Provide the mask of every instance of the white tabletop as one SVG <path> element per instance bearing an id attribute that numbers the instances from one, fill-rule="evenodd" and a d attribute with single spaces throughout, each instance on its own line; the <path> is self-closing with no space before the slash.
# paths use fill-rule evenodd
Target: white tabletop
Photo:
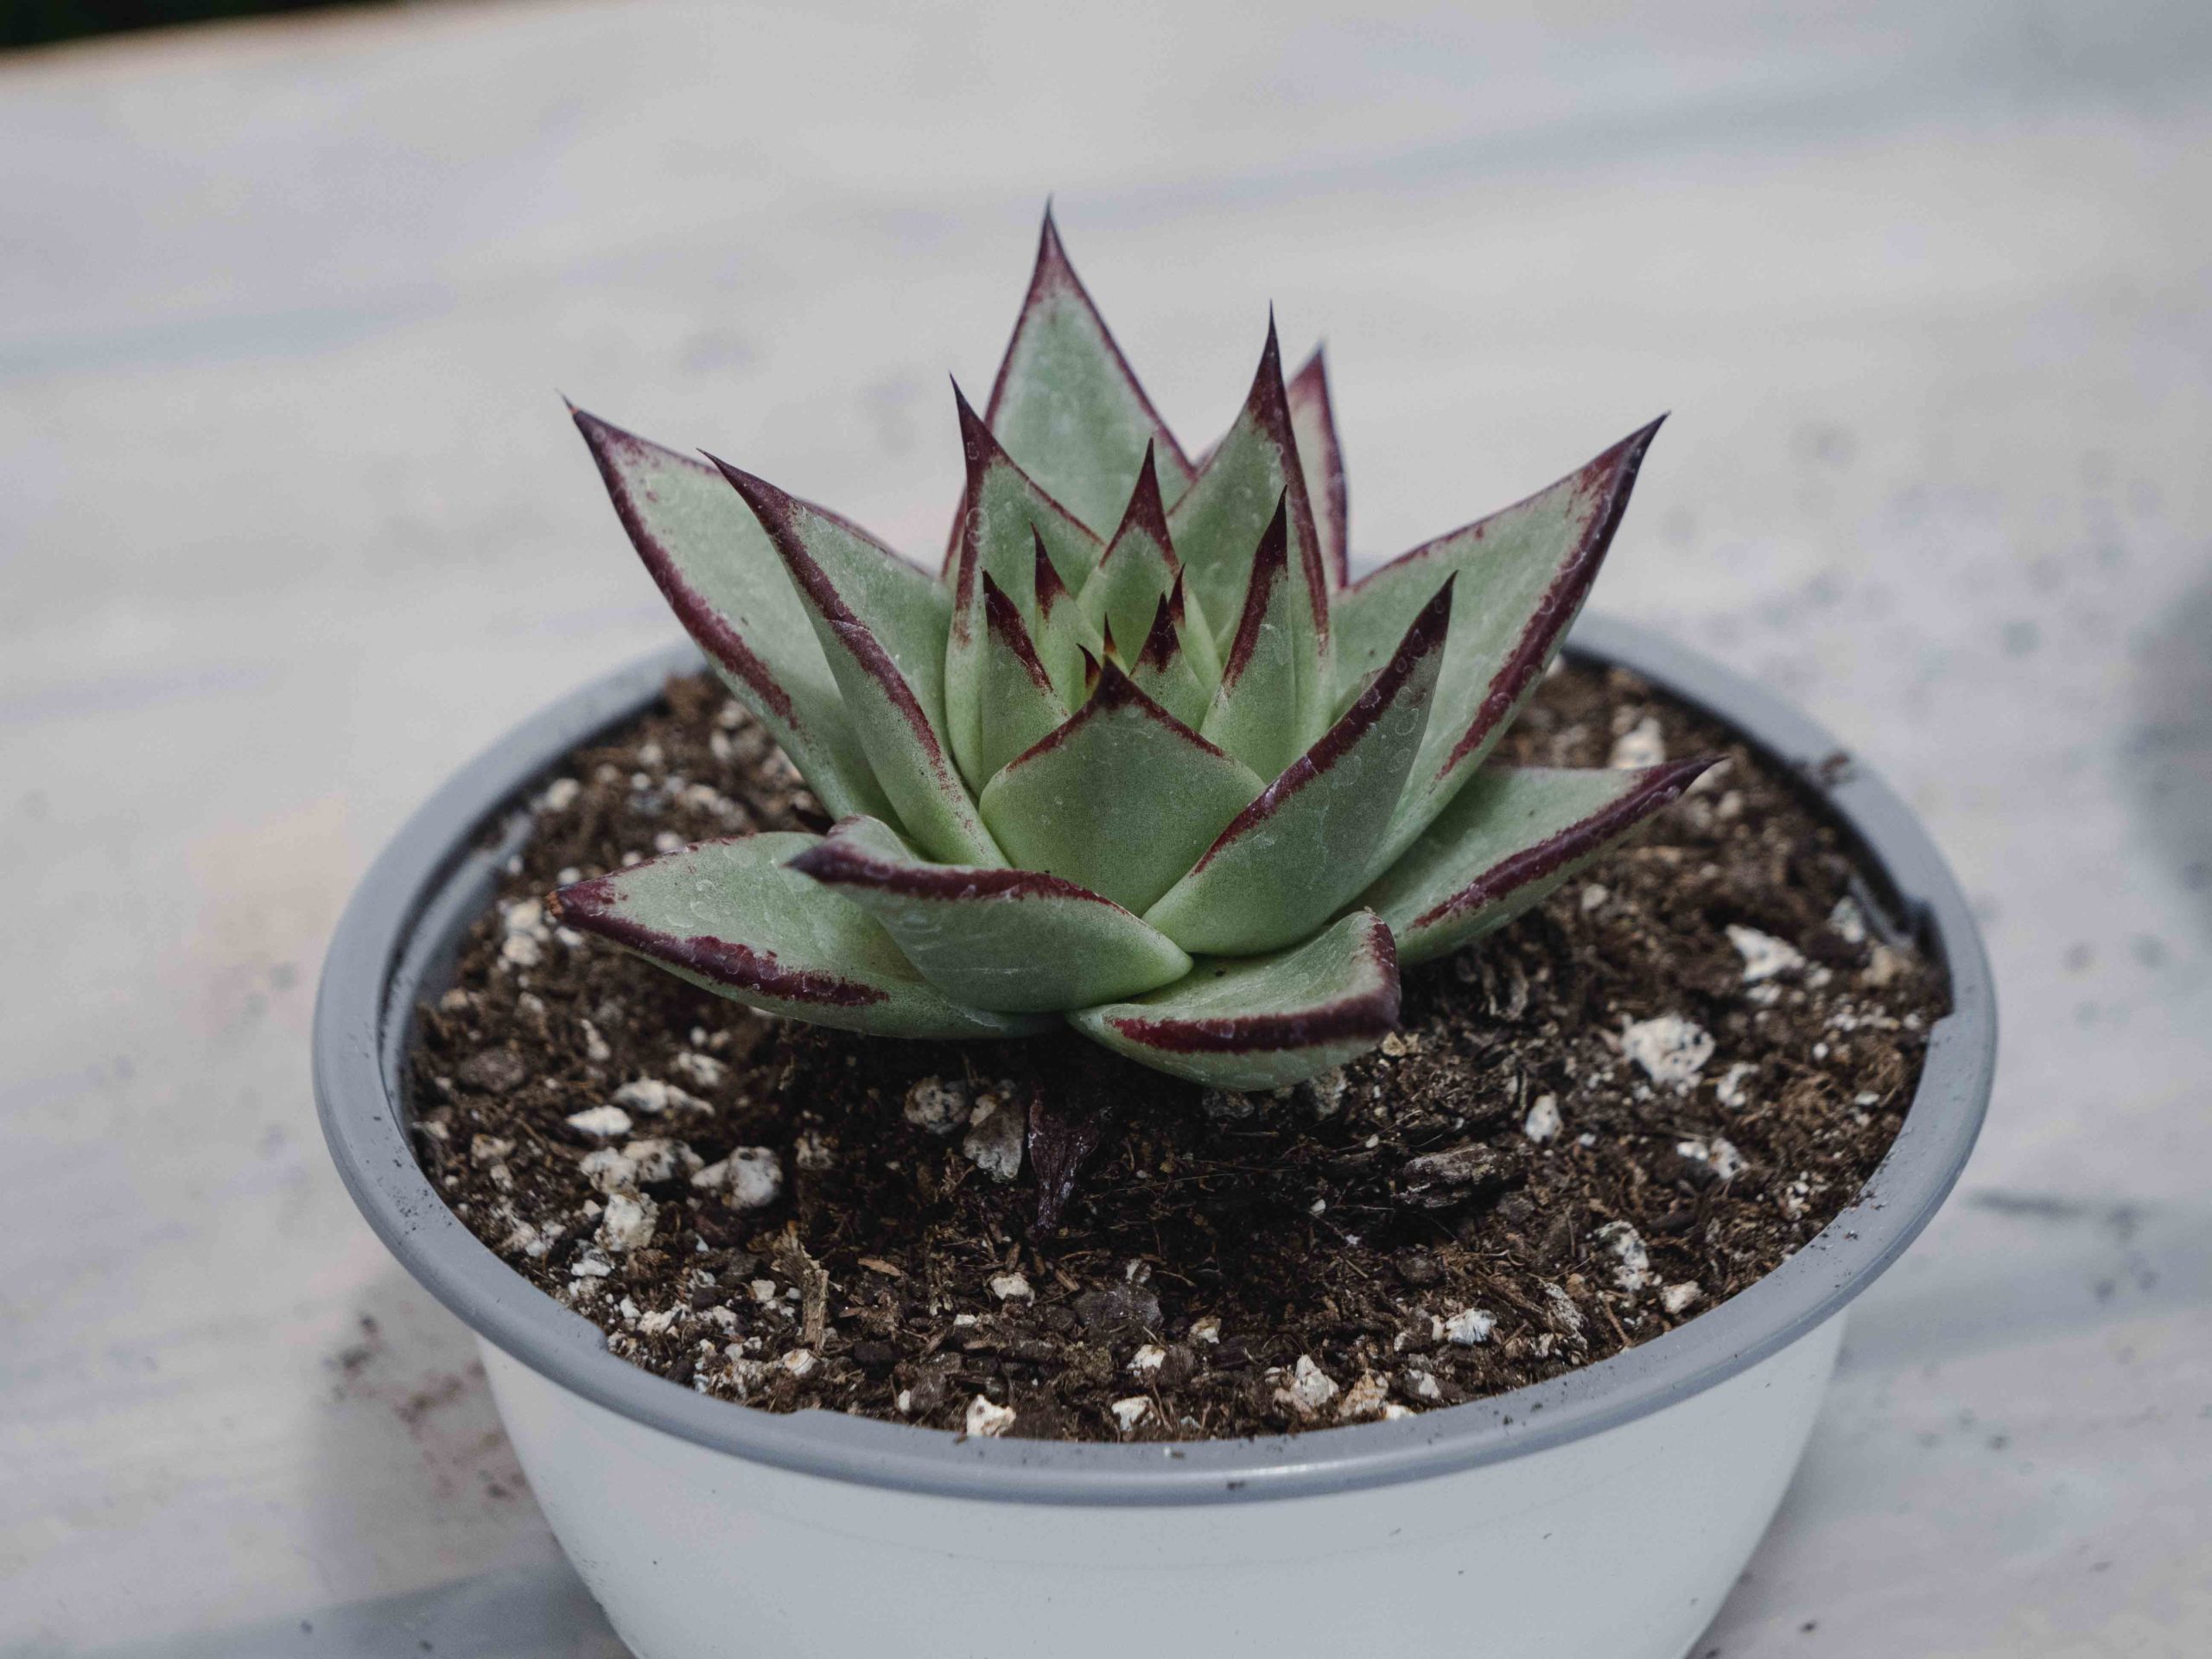
<path id="1" fill-rule="evenodd" d="M 939 543 L 958 474 L 948 371 L 987 387 L 1051 190 L 1071 250 L 1173 423 L 1199 442 L 1233 412 L 1274 302 L 1291 352 L 1327 331 L 1351 468 L 1355 547 L 1373 558 L 1517 497 L 1672 407 L 1597 603 L 1651 619 L 1802 702 L 1923 810 L 1982 911 L 2004 1001 L 2003 1065 L 1988 1133 L 1955 1202 L 1856 1314 L 1839 1381 L 1784 1512 L 1707 1643 L 1724 1654 L 2059 1659 L 2212 1649 L 2212 32 L 2190 0 L 2066 7 L 1868 0 L 1847 9 L 1574 0 L 1452 8 L 1196 7 L 810 4 L 432 7 L 147 36 L 0 59 L 0 838 L 10 877 L 0 979 L 0 1653 L 616 1655 L 520 1482 L 461 1326 L 411 1285 L 359 1224 L 323 1158 L 306 1084 L 307 1021 L 321 944 L 353 879 L 412 804 L 511 721 L 672 632 L 564 421 L 556 389 L 677 445 L 708 445 L 923 552 Z"/>

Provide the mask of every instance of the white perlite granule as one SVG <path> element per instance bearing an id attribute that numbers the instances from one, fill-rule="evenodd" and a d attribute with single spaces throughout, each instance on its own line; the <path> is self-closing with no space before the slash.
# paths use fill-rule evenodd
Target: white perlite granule
<path id="1" fill-rule="evenodd" d="M 1487 1342 L 1495 1328 L 1495 1316 L 1484 1311 L 1471 1307 L 1445 1318 L 1440 1322 L 1440 1333 L 1445 1340 L 1459 1346 L 1473 1346 Z"/>
<path id="2" fill-rule="evenodd" d="M 995 1404 L 980 1394 L 971 1399 L 965 1414 L 964 1429 L 969 1437 L 995 1438 L 1003 1435 L 1016 1420 L 1017 1413 L 1014 1408 Z"/>
<path id="3" fill-rule="evenodd" d="M 783 1175 L 779 1157 L 772 1147 L 737 1147 L 726 1160 L 702 1167 L 690 1176 L 693 1186 L 722 1191 L 729 1206 L 739 1211 L 760 1210 L 773 1204 L 783 1191 Z"/>
<path id="4" fill-rule="evenodd" d="M 1017 1271 L 994 1276 L 989 1281 L 989 1288 L 994 1296 L 1001 1301 L 1021 1300 L 1033 1298 L 1033 1290 L 1025 1275 Z"/>
<path id="5" fill-rule="evenodd" d="M 722 1061 L 692 1050 L 686 1050 L 676 1054 L 670 1066 L 690 1081 L 702 1088 L 717 1088 L 726 1078 L 727 1068 Z"/>
<path id="6" fill-rule="evenodd" d="M 1364 1372 L 1344 1394 L 1337 1411 L 1340 1421 L 1357 1421 L 1382 1415 L 1387 1403 L 1388 1382 L 1372 1372 Z"/>
<path id="7" fill-rule="evenodd" d="M 653 1239 L 658 1210 L 652 1198 L 626 1192 L 618 1192 L 609 1196 L 597 1236 L 612 1250 L 626 1252 L 644 1248 Z"/>
<path id="8" fill-rule="evenodd" d="M 1296 1363 L 1287 1388 L 1279 1390 L 1278 1396 L 1301 1416 L 1311 1417 L 1324 1409 L 1340 1392 L 1339 1385 L 1324 1371 L 1309 1355 L 1301 1355 Z"/>
<path id="9" fill-rule="evenodd" d="M 627 1082 L 616 1090 L 612 1098 L 614 1105 L 655 1116 L 671 1109 L 684 1109 L 710 1114 L 714 1109 L 710 1103 L 660 1079 L 646 1077 Z"/>
<path id="10" fill-rule="evenodd" d="M 965 1085 L 933 1076 L 918 1080 L 909 1087 L 904 1098 L 903 1116 L 907 1122 L 940 1137 L 950 1135 L 966 1121 L 969 1108 Z"/>
<path id="11" fill-rule="evenodd" d="M 1524 1119 L 1522 1128 L 1524 1135 L 1530 1141 L 1540 1144 L 1548 1141 L 1556 1136 L 1562 1127 L 1562 1119 L 1556 1095 L 1546 1094 L 1539 1096 L 1530 1108 Z"/>
<path id="12" fill-rule="evenodd" d="M 1756 983 L 1803 969 L 1806 960 L 1799 951 L 1782 939 L 1746 926 L 1729 925 L 1725 931 L 1744 961 L 1743 980 L 1747 983 Z"/>
<path id="13" fill-rule="evenodd" d="M 1702 1298 L 1701 1286 L 1694 1281 L 1684 1281 L 1664 1287 L 1661 1294 L 1661 1304 L 1669 1316 L 1679 1316 Z"/>
<path id="14" fill-rule="evenodd" d="M 1725 1137 L 1714 1136 L 1710 1141 L 1690 1139 L 1677 1142 L 1675 1149 L 1678 1155 L 1705 1166 L 1719 1179 L 1731 1179 L 1743 1170 L 1745 1162 L 1740 1152 Z"/>
<path id="15" fill-rule="evenodd" d="M 1723 1107 L 1732 1110 L 1740 1109 L 1749 1103 L 1750 1097 L 1746 1084 L 1756 1072 L 1757 1067 L 1750 1062 L 1738 1062 L 1731 1065 L 1714 1084 L 1715 1099 Z"/>
<path id="16" fill-rule="evenodd" d="M 1652 1281 L 1647 1250 L 1636 1228 L 1624 1221 L 1612 1221 L 1596 1230 L 1595 1240 L 1616 1257 L 1615 1284 L 1621 1290 L 1633 1292 L 1646 1288 Z"/>
<path id="17" fill-rule="evenodd" d="M 1662 733 L 1656 717 L 1647 715 L 1636 726 L 1616 738 L 1609 757 L 1609 766 L 1614 768 L 1642 768 L 1662 765 L 1667 758 Z"/>
<path id="18" fill-rule="evenodd" d="M 608 1104 L 588 1109 L 569 1116 L 565 1120 L 569 1126 L 582 1133 L 608 1139 L 628 1134 L 633 1126 L 633 1121 L 628 1113 L 618 1106 Z"/>
<path id="19" fill-rule="evenodd" d="M 977 1098 L 962 1147 L 963 1153 L 994 1179 L 1003 1184 L 1016 1179 L 1021 1166 L 1026 1130 L 1022 1112 L 996 1095 L 985 1094 Z"/>
<path id="20" fill-rule="evenodd" d="M 1135 1395 L 1112 1402 L 1109 1408 L 1121 1432 L 1126 1433 L 1135 1429 L 1151 1411 L 1151 1401 L 1145 1396 Z"/>
<path id="21" fill-rule="evenodd" d="M 1643 1069 L 1655 1083 L 1682 1089 L 1691 1084 L 1715 1050 L 1713 1038 L 1699 1026 L 1681 1014 L 1669 1013 L 1626 1025 L 1622 1033 L 1622 1051 L 1626 1057 Z"/>

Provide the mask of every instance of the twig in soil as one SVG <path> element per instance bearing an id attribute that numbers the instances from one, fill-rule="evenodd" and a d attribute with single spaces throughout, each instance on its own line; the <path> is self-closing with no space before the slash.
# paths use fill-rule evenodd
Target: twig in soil
<path id="1" fill-rule="evenodd" d="M 1032 1087 L 1028 1105 L 1027 1154 L 1038 1191 L 1033 1236 L 1040 1238 L 1052 1231 L 1075 1192 L 1081 1168 L 1104 1141 L 1115 1116 L 1114 1109 L 1090 1089 L 1049 1091 Z"/>

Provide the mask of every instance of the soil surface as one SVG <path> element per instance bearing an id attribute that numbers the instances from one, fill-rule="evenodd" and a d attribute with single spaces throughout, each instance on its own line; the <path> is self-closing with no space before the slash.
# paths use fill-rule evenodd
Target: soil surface
<path id="1" fill-rule="evenodd" d="M 539 900 L 552 887 L 696 839 L 822 823 L 783 755 L 709 677 L 671 680 L 664 702 L 613 739 L 582 751 L 534 803 L 535 830 L 467 942 L 454 988 L 420 1011 L 412 1087 L 423 1164 L 465 1222 L 520 1273 L 601 1325 L 614 1353 L 697 1390 L 777 1411 L 822 1407 L 978 1433 L 1095 1440 L 1224 1437 L 1309 1427 L 1444 1406 L 1554 1376 L 1662 1333 L 1762 1277 L 1850 1204 L 1897 1131 L 1944 997 L 1941 976 L 1891 933 L 1812 791 L 1625 673 L 1569 666 L 1551 675 L 1503 745 L 1506 760 L 1592 766 L 1722 750 L 1732 755 L 1635 842 L 1468 953 L 1407 975 L 1402 1033 L 1338 1073 L 1276 1096 L 1203 1092 L 1069 1038 L 958 1046 L 874 1040 L 763 1018 L 552 922 Z M 1049 1165 L 1095 1128 L 1098 1142 L 1055 1227 L 1039 1234 L 1031 1116 Z"/>

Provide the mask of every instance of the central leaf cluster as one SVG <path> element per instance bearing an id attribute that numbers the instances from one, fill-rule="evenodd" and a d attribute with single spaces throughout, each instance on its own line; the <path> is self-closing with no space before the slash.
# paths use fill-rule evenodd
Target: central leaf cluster
<path id="1" fill-rule="evenodd" d="M 847 520 L 722 461 L 709 468 L 577 412 L 631 539 L 687 627 L 840 821 L 826 836 L 760 836 L 702 845 L 564 890 L 562 913 L 702 983 L 776 1013 L 896 1036 L 1016 1034 L 1065 1020 L 1105 1046 L 1179 1075 L 1245 1088 L 1294 1081 L 1374 1044 L 1396 1019 L 1399 964 L 1445 952 L 1502 923 L 1687 787 L 1697 766 L 1589 772 L 1482 766 L 1556 650 L 1599 566 L 1656 423 L 1546 491 L 1349 582 L 1344 474 L 1320 354 L 1287 383 L 1272 321 L 1248 397 L 1229 431 L 1194 465 L 1154 410 L 1068 263 L 1048 219 L 1021 317 L 983 414 L 956 393 L 967 479 L 943 575 L 932 577 Z"/>

